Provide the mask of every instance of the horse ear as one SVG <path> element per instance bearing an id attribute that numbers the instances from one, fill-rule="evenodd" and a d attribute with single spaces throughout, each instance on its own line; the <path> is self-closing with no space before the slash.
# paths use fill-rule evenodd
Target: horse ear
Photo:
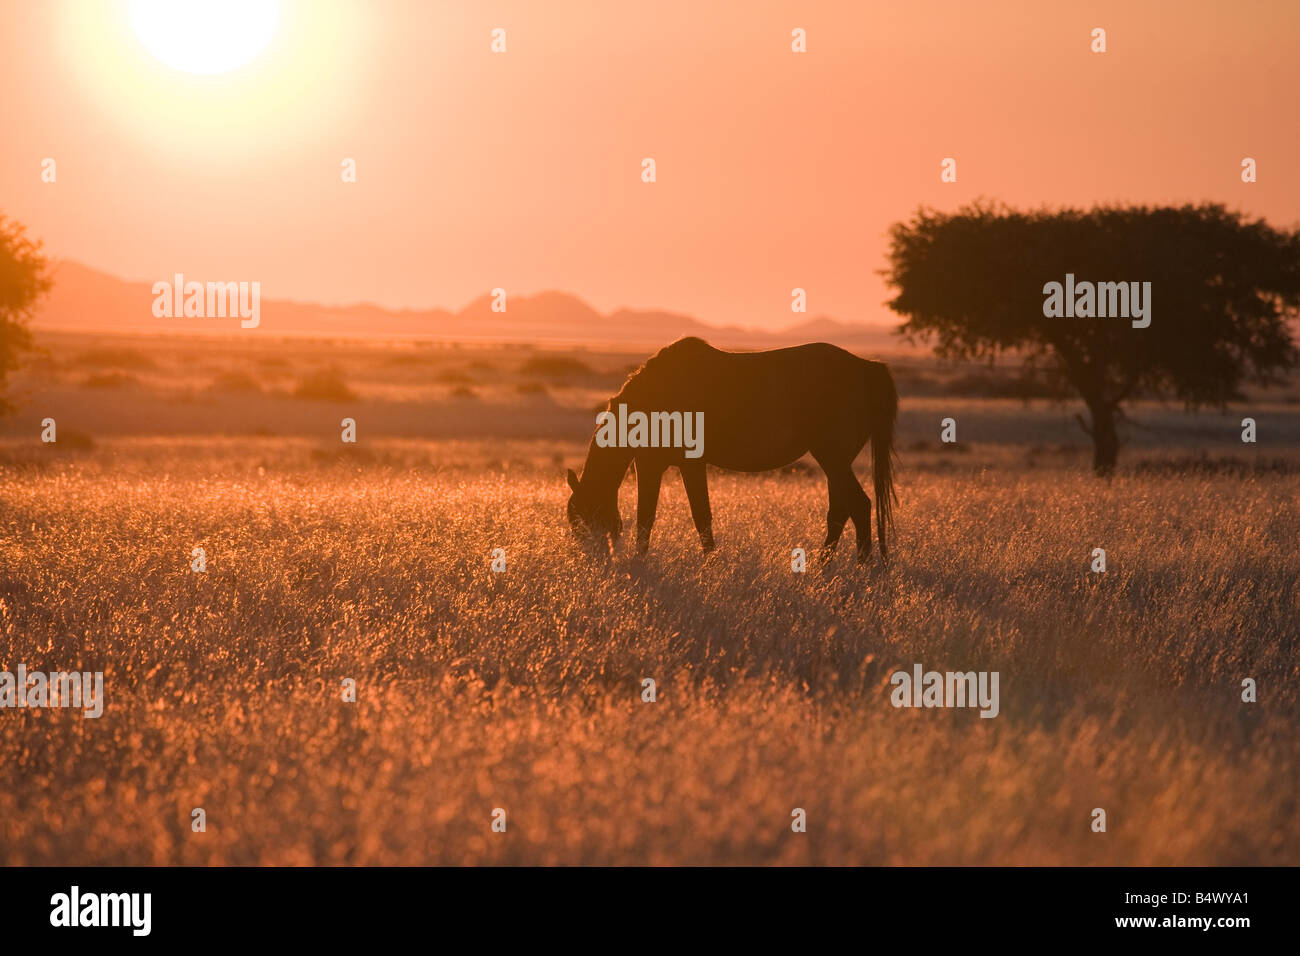
<path id="1" fill-rule="evenodd" d="M 580 490 L 579 478 L 572 469 L 567 469 L 567 480 L 570 487 L 575 493 Z"/>

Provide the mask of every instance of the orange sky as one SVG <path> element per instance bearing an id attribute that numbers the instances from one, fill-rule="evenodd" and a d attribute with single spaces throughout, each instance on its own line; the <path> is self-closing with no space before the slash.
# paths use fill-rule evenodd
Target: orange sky
<path id="1" fill-rule="evenodd" d="M 197 78 L 161 64 L 138 42 L 126 21 L 125 0 L 0 3 L 0 211 L 27 224 L 52 253 L 127 277 L 257 280 L 268 298 L 457 308 L 496 285 L 521 294 L 550 288 L 576 292 L 598 308 L 659 307 L 689 312 L 706 321 L 767 327 L 791 324 L 790 289 L 807 288 L 810 314 L 869 320 L 889 319 L 881 277 L 887 227 L 924 203 L 948 210 L 981 195 L 1019 205 L 1217 200 L 1294 228 L 1300 220 L 1300 2 L 1273 2 L 759 2 L 528 0 L 519 3 L 284 0 L 275 39 L 254 62 L 228 74 Z M 946 155 L 958 161 L 958 183 L 939 182 L 939 162 Z M 1259 182 L 1239 181 L 1243 156 L 1257 158 Z M 1090 53 L 1090 30 L 1105 27 L 1109 52 Z M 490 53 L 490 30 L 506 28 L 508 53 Z M 790 53 L 792 28 L 807 29 L 808 53 Z M 358 183 L 340 182 L 342 158 L 357 159 Z M 658 183 L 641 183 L 640 162 L 657 160 Z M 44 157 L 57 159 L 57 183 L 39 179 Z"/>

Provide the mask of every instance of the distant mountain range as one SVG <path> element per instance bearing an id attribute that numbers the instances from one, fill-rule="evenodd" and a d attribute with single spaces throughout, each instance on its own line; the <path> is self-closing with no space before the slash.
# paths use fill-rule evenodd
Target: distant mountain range
<path id="1" fill-rule="evenodd" d="M 509 342 L 563 345 L 656 346 L 686 335 L 696 335 L 723 347 L 758 348 L 825 340 L 858 351 L 897 351 L 907 348 L 889 327 L 817 317 L 774 331 L 710 325 L 688 315 L 658 310 L 621 309 L 604 315 L 573 294 L 551 291 L 528 295 L 510 295 L 505 313 L 491 311 L 492 298 L 486 294 L 459 310 L 392 310 L 373 305 L 328 306 L 262 297 L 258 329 L 240 330 L 238 318 L 157 318 L 153 313 L 152 283 L 127 281 L 72 261 L 63 261 L 53 269 L 54 286 L 33 318 L 32 329 L 126 333 L 231 332 L 277 336 L 334 338 L 373 337 L 400 339 L 414 338 L 469 342 Z"/>

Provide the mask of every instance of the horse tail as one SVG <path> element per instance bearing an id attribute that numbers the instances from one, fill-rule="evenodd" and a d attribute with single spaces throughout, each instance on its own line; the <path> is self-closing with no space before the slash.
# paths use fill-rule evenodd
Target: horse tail
<path id="1" fill-rule="evenodd" d="M 897 501 L 893 477 L 894 433 L 898 403 L 898 395 L 893 377 L 887 365 L 881 362 L 869 362 L 866 383 L 866 411 L 872 450 L 872 466 L 877 518 L 879 544 L 882 560 L 887 559 L 887 535 L 893 531 L 893 506 Z"/>

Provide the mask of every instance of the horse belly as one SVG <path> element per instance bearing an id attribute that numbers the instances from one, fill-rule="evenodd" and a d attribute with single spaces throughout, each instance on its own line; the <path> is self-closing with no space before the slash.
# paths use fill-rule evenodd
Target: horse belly
<path id="1" fill-rule="evenodd" d="M 725 469 L 748 472 L 767 471 L 785 466 L 795 461 L 808 451 L 807 438 L 785 422 L 767 422 L 764 426 L 748 420 L 743 424 L 733 421 L 719 427 L 712 436 L 706 434 L 704 459 L 709 463 Z"/>
<path id="2" fill-rule="evenodd" d="M 779 450 L 768 453 L 751 453 L 731 455 L 705 456 L 708 463 L 724 469 L 743 472 L 759 472 L 772 470 L 786 466 L 796 461 L 806 453 L 808 448 L 796 450 L 790 449 Z"/>

